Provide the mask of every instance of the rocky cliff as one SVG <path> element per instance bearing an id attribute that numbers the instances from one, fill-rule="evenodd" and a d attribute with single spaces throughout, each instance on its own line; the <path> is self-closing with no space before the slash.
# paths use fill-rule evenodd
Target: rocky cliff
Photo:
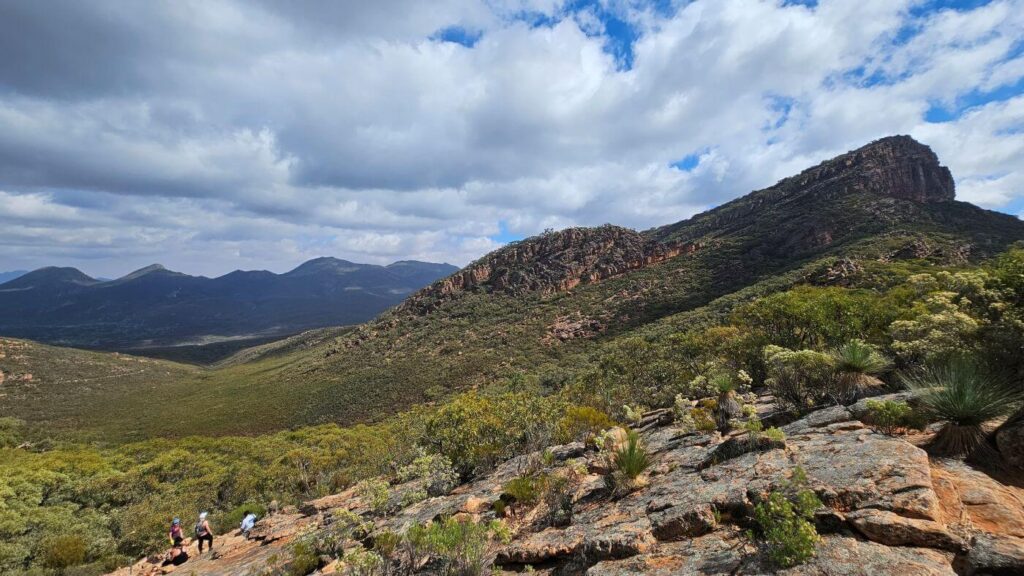
<path id="1" fill-rule="evenodd" d="M 606 225 L 593 228 L 573 228 L 547 233 L 508 245 L 467 266 L 455 274 L 437 282 L 414 295 L 401 305 L 400 310 L 427 311 L 440 302 L 451 299 L 464 292 L 478 292 L 517 295 L 535 293 L 547 294 L 569 290 L 581 284 L 595 282 L 660 262 L 699 249 L 699 245 L 692 243 L 663 243 L 652 240 L 637 232 L 623 227 Z"/>
<path id="2" fill-rule="evenodd" d="M 838 237 L 850 231 L 842 229 L 871 228 L 862 218 L 877 215 L 881 221 L 897 222 L 902 217 L 931 219 L 939 210 L 929 210 L 929 206 L 955 203 L 955 185 L 949 169 L 941 164 L 932 149 L 907 136 L 891 136 L 870 143 L 860 148 L 833 158 L 765 189 L 756 191 L 687 220 L 652 230 L 647 235 L 659 240 L 686 241 L 708 235 L 725 235 L 746 227 L 768 213 L 777 213 L 776 223 L 780 234 L 792 228 L 791 219 L 810 224 L 814 236 Z"/>
<path id="3" fill-rule="evenodd" d="M 955 184 L 949 168 L 940 165 L 937 155 L 927 146 L 916 141 L 911 136 L 889 136 L 870 143 L 858 149 L 839 156 L 778 183 L 775 188 L 786 189 L 828 186 L 843 194 L 874 193 L 922 203 L 952 201 L 955 197 Z"/>
<path id="4" fill-rule="evenodd" d="M 307 503 L 301 508 L 262 519 L 250 541 L 233 535 L 221 539 L 217 554 L 184 564 L 177 573 L 217 575 L 273 572 L 269 566 L 287 567 L 294 541 L 327 530 L 342 514 L 356 513 L 372 525 L 362 542 L 348 542 L 349 550 L 373 542 L 375 535 L 450 516 L 477 521 L 495 518 L 494 503 L 506 497 L 505 484 L 541 459 L 547 473 L 570 477 L 571 514 L 569 520 L 553 526 L 534 508 L 509 508 L 504 515 L 513 535 L 509 543 L 492 546 L 487 557 L 500 569 L 562 575 L 615 576 L 633 574 L 686 574 L 887 575 L 1024 574 L 1024 491 L 1018 482 L 1003 483 L 962 463 L 931 459 L 911 438 L 881 434 L 861 421 L 864 403 L 824 409 L 783 427 L 786 439 L 767 443 L 745 443 L 743 434 L 696 433 L 673 424 L 667 412 L 652 413 L 637 425 L 654 460 L 645 483 L 627 495 L 613 495 L 606 486 L 607 459 L 595 449 L 579 443 L 550 448 L 546 460 L 535 455 L 516 458 L 451 493 L 405 506 L 400 504 L 415 486 L 399 484 L 389 487 L 391 509 L 386 515 L 374 514 L 354 490 Z M 814 516 L 820 539 L 809 563 L 777 572 L 746 536 L 754 506 L 770 492 L 789 486 L 798 467 L 806 474 L 806 484 L 823 503 Z M 143 576 L 160 572 L 154 564 L 144 561 L 115 573 L 119 576 Z M 323 566 L 322 574 L 344 570 L 344 559 Z M 768 397 L 759 400 L 758 412 L 769 415 L 773 410 Z M 436 567 L 428 561 L 417 572 L 431 574 Z"/>

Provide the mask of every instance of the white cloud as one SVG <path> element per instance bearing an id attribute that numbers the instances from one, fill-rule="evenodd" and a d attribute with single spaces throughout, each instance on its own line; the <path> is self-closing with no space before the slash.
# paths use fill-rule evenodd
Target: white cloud
<path id="1" fill-rule="evenodd" d="M 1019 84 L 1024 74 L 1019 48 L 1024 39 L 1024 1 L 998 0 L 970 11 L 921 10 L 916 1 L 821 1 L 815 8 L 754 0 L 695 0 L 669 15 L 637 0 L 606 1 L 572 13 L 558 0 L 261 4 L 218 2 L 114 3 L 105 14 L 75 1 L 56 11 L 19 5 L 0 26 L 0 116 L 0 236 L 2 269 L 73 263 L 107 276 L 156 260 L 185 271 L 216 274 L 238 267 L 284 269 L 321 253 L 376 263 L 413 257 L 464 263 L 495 247 L 500 222 L 513 234 L 532 234 L 549 227 L 610 222 L 642 228 L 673 222 L 886 134 L 909 133 L 934 147 L 957 177 L 961 198 L 998 209 L 1024 199 L 1022 97 L 987 102 L 983 93 Z M 631 70 L 604 50 L 609 41 L 601 14 L 612 13 L 638 29 Z M 473 48 L 429 38 L 449 26 L 482 33 Z M 952 122 L 927 123 L 924 115 L 934 106 L 966 111 Z M 555 24 L 532 27 L 515 16 L 528 12 L 546 14 Z M 693 154 L 701 161 L 687 172 L 670 165 Z"/>

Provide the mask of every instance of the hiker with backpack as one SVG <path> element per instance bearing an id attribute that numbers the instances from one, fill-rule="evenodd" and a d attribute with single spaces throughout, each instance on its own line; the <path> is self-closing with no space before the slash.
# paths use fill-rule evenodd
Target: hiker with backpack
<path id="1" fill-rule="evenodd" d="M 200 512 L 199 520 L 195 526 L 195 537 L 198 543 L 198 550 L 199 554 L 202 554 L 204 541 L 208 542 L 210 551 L 212 552 L 213 536 L 210 526 L 207 520 L 207 512 Z"/>
<path id="2" fill-rule="evenodd" d="M 168 534 L 170 542 L 174 545 L 179 545 L 184 541 L 180 518 L 174 517 Z"/>

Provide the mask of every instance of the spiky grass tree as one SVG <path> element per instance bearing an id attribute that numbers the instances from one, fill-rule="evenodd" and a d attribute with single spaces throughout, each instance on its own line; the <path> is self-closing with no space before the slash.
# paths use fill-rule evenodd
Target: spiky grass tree
<path id="1" fill-rule="evenodd" d="M 742 408 L 736 397 L 736 384 L 732 376 L 727 373 L 719 373 L 712 377 L 711 383 L 718 393 L 715 412 L 716 424 L 720 432 L 724 433 L 728 431 L 731 425 L 732 419 L 739 417 L 742 412 Z"/>
<path id="2" fill-rule="evenodd" d="M 1012 389 L 1001 379 L 986 372 L 973 361 L 963 358 L 955 358 L 940 364 L 927 367 L 916 373 L 904 377 L 904 382 L 917 398 L 927 415 L 943 424 L 931 442 L 930 451 L 936 455 L 954 457 L 966 457 L 986 446 L 984 424 L 1013 412 L 1019 405 L 1022 399 L 1021 393 Z"/>
<path id="3" fill-rule="evenodd" d="M 625 442 L 614 451 L 611 456 L 612 472 L 607 478 L 614 494 L 621 495 L 628 493 L 639 487 L 644 483 L 641 476 L 650 466 L 652 462 L 649 454 L 641 441 L 639 433 L 631 430 L 626 435 Z"/>
<path id="4" fill-rule="evenodd" d="M 832 352 L 837 377 L 838 399 L 841 403 L 851 402 L 883 387 L 884 383 L 877 377 L 891 368 L 892 362 L 872 346 L 859 339 L 854 339 Z"/>

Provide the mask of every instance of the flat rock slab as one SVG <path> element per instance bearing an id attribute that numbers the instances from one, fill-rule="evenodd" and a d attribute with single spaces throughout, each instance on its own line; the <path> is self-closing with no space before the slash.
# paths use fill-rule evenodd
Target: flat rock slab
<path id="1" fill-rule="evenodd" d="M 934 521 L 904 517 L 889 511 L 869 509 L 855 512 L 847 516 L 847 520 L 868 539 L 889 546 L 910 546 L 935 548 L 959 552 L 966 548 L 965 543 L 958 537 L 952 534 L 944 525 Z"/>
<path id="2" fill-rule="evenodd" d="M 938 459 L 932 462 L 931 472 L 935 488 L 941 502 L 945 522 L 952 525 L 960 525 L 969 532 L 978 531 L 1003 534 L 1024 539 L 1024 488 L 1005 485 L 962 462 Z"/>
<path id="3" fill-rule="evenodd" d="M 848 536 L 824 536 L 821 542 L 816 549 L 816 556 L 806 564 L 793 568 L 777 572 L 777 574 L 787 576 L 820 576 L 824 575 L 877 576 L 955 576 L 956 572 L 952 569 L 953 553 L 926 548 L 892 547 Z"/>
<path id="4" fill-rule="evenodd" d="M 646 574 L 652 576 L 733 574 L 740 565 L 743 559 L 742 543 L 733 538 L 736 534 L 723 532 L 722 534 L 711 534 L 689 540 L 659 545 L 656 551 L 623 560 L 599 562 L 586 571 L 587 576 L 620 576 L 636 574 Z"/>

